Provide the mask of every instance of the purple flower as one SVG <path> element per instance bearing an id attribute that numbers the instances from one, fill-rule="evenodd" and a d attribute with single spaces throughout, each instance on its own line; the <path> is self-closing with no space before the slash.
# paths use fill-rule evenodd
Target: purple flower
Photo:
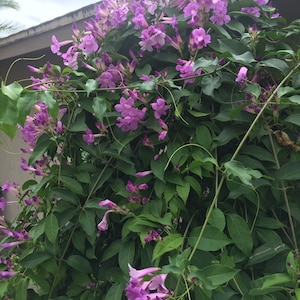
<path id="1" fill-rule="evenodd" d="M 85 134 L 83 134 L 83 140 L 89 145 L 93 143 L 95 139 L 94 135 L 90 129 L 86 129 L 85 132 Z"/>
<path id="2" fill-rule="evenodd" d="M 51 46 L 51 50 L 54 54 L 61 55 L 60 48 L 60 47 L 68 44 L 72 42 L 71 40 L 67 40 L 62 42 L 58 42 L 58 41 L 55 35 L 54 36 L 53 34 L 52 39 L 53 44 Z"/>
<path id="3" fill-rule="evenodd" d="M 147 230 L 147 235 L 144 239 L 145 242 L 156 241 L 161 241 L 162 239 L 162 238 L 157 231 L 153 229 L 154 230 Z"/>
<path id="4" fill-rule="evenodd" d="M 178 58 L 177 63 L 175 69 L 180 72 L 180 75 L 178 75 L 182 78 L 187 78 L 184 82 L 185 84 L 190 83 L 190 84 L 194 83 L 195 79 L 195 77 L 201 74 L 201 69 L 194 71 L 194 62 L 189 60 L 190 61 L 179 59 Z"/>
<path id="5" fill-rule="evenodd" d="M 82 42 L 83 43 L 79 44 L 78 48 L 85 51 L 88 54 L 92 52 L 96 52 L 98 49 L 98 45 L 93 35 L 85 35 L 82 40 Z"/>
<path id="6" fill-rule="evenodd" d="M 189 24 L 193 26 L 197 26 L 200 22 L 200 19 L 198 15 L 199 9 L 200 8 L 198 4 L 193 2 L 191 2 L 185 7 L 183 11 L 184 13 L 184 17 L 187 18 L 191 17 L 191 20 L 188 21 L 188 25 Z"/>
<path id="7" fill-rule="evenodd" d="M 241 9 L 241 11 L 247 14 L 251 15 L 255 17 L 259 17 L 260 15 L 260 9 L 257 7 L 245 7 Z"/>
<path id="8" fill-rule="evenodd" d="M 142 41 L 138 43 L 141 47 L 142 52 L 143 51 L 147 51 L 151 52 L 153 51 L 153 47 L 157 49 L 158 49 L 162 48 L 165 43 L 166 34 L 162 30 L 162 28 L 156 27 L 152 25 L 142 31 L 141 37 Z"/>
<path id="9" fill-rule="evenodd" d="M 237 82 L 241 84 L 241 85 L 245 85 L 245 84 L 247 80 L 247 76 L 248 68 L 243 66 L 244 67 L 241 67 L 237 75 L 237 78 L 234 80 Z"/>
<path id="10" fill-rule="evenodd" d="M 5 197 L 1 196 L 0 199 L 0 210 L 4 211 L 6 207 L 7 203 L 7 201 Z"/>
<path id="11" fill-rule="evenodd" d="M 153 173 L 152 172 L 150 169 L 149 171 L 137 172 L 136 175 L 138 177 L 142 177 L 146 176 Z"/>
<path id="12" fill-rule="evenodd" d="M 108 199 L 101 201 L 100 203 L 99 201 L 99 206 L 101 207 L 105 206 L 109 209 L 115 209 L 117 205 L 117 204 L 112 201 Z"/>
<path id="13" fill-rule="evenodd" d="M 11 181 L 6 181 L 2 186 L 2 188 L 1 186 L 2 191 L 6 192 L 16 197 L 20 196 L 20 186 L 14 182 L 12 185 L 10 182 Z"/>
<path id="14" fill-rule="evenodd" d="M 113 210 L 110 210 L 106 211 L 101 221 L 97 226 L 99 232 L 106 231 L 108 228 L 108 224 L 107 219 L 109 215 L 112 211 Z"/>
<path id="15" fill-rule="evenodd" d="M 167 105 L 165 104 L 165 100 L 161 98 L 158 98 L 155 103 L 151 103 L 151 106 L 154 111 L 154 116 L 156 119 L 160 119 L 162 115 L 166 115 L 168 108 L 169 110 L 169 105 Z"/>
<path id="16" fill-rule="evenodd" d="M 257 4 L 262 5 L 267 5 L 269 1 L 270 0 L 254 0 Z"/>
<path id="17" fill-rule="evenodd" d="M 14 271 L 4 271 L 0 270 L 0 278 L 4 279 L 8 279 L 12 277 L 18 273 Z"/>
<path id="18" fill-rule="evenodd" d="M 134 100 L 131 96 L 127 99 L 121 96 L 120 103 L 115 105 L 115 109 L 119 112 L 120 112 L 122 117 L 118 117 L 117 120 L 119 123 L 116 125 L 120 128 L 125 132 L 128 131 L 133 131 L 137 129 L 139 124 L 143 124 L 142 120 L 144 117 L 147 109 L 144 107 L 141 111 L 137 108 L 133 107 L 134 103 Z"/>
<path id="19" fill-rule="evenodd" d="M 199 29 L 194 29 L 191 33 L 189 42 L 189 46 L 191 50 L 199 50 L 205 47 L 210 43 L 211 39 L 210 35 L 206 34 L 205 30 L 202 28 L 197 28 Z"/>
<path id="20" fill-rule="evenodd" d="M 210 17 L 211 22 L 221 26 L 226 23 L 228 23 L 231 19 L 229 15 L 227 15 L 227 2 L 219 0 L 221 1 L 217 2 L 214 6 L 214 15 Z"/>
<path id="21" fill-rule="evenodd" d="M 110 71 L 106 71 L 102 73 L 97 79 L 101 88 L 114 88 L 116 87 L 116 83 L 114 82 L 114 78 L 111 72 Z"/>
<path id="22" fill-rule="evenodd" d="M 128 300 L 164 300 L 170 295 L 170 291 L 166 288 L 164 282 L 168 274 L 162 274 L 151 277 L 154 273 L 160 270 L 159 268 L 148 268 L 140 270 L 135 269 L 128 264 L 130 276 L 130 280 L 126 287 L 126 296 Z M 146 276 L 151 278 L 148 280 L 143 280 Z"/>
<path id="23" fill-rule="evenodd" d="M 152 274 L 160 270 L 160 268 L 156 267 L 152 267 L 139 270 L 138 270 L 134 268 L 129 264 L 128 263 L 129 270 L 129 274 L 131 278 L 131 279 L 135 279 L 139 280 L 143 279 L 143 277 L 150 275 L 154 275 Z"/>

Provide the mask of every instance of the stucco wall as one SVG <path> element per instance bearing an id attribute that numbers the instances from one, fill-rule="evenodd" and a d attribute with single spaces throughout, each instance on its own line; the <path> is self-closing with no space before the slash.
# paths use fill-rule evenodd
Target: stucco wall
<path id="1" fill-rule="evenodd" d="M 8 179 L 11 182 L 15 182 L 21 185 L 30 178 L 28 174 L 20 169 L 20 160 L 22 156 L 26 158 L 26 154 L 22 153 L 19 148 L 26 148 L 27 146 L 23 141 L 19 134 L 12 140 L 5 135 L 0 131 L 0 142 L 1 140 L 0 149 L 0 183 L 1 187 Z M 5 211 L 5 218 L 9 221 L 17 215 L 19 211 L 19 206 L 16 204 L 9 204 Z M 10 201 L 14 201 L 18 200 L 10 195 L 4 194 L 5 197 Z"/>

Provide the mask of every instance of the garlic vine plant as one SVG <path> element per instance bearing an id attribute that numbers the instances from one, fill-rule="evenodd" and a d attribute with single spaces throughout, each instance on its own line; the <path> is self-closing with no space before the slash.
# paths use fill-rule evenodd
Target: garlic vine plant
<path id="1" fill-rule="evenodd" d="M 287 24 L 268 0 L 179 0 L 142 1 L 104 0 L 95 7 L 95 14 L 82 31 L 73 25 L 73 35 L 69 40 L 59 41 L 53 35 L 51 51 L 61 57 L 64 67 L 49 63 L 39 68 L 30 66 L 32 84 L 26 87 L 17 82 L 10 84 L 2 83 L 0 93 L 0 129 L 12 138 L 18 129 L 29 148 L 23 150 L 30 159 L 22 158 L 20 168 L 31 176 L 23 185 L 10 181 L 3 184 L 0 209 L 4 211 L 8 202 L 4 194 L 11 193 L 22 204 L 22 211 L 11 225 L 1 218 L 1 228 L 4 238 L 1 243 L 0 296 L 6 299 L 106 300 L 223 299 L 300 299 L 298 235 L 296 228 L 300 220 L 299 193 L 300 141 L 299 137 L 300 115 L 300 52 L 299 48 L 300 20 Z"/>

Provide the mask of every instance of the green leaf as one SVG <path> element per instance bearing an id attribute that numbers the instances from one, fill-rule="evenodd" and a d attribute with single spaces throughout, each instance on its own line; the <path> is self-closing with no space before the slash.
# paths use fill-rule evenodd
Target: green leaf
<path id="1" fill-rule="evenodd" d="M 47 237 L 52 244 L 54 244 L 57 238 L 57 237 L 59 230 L 59 224 L 57 218 L 54 214 L 49 214 L 46 218 L 45 229 L 45 233 Z"/>
<path id="2" fill-rule="evenodd" d="M 128 264 L 132 265 L 135 255 L 135 245 L 134 241 L 127 241 L 129 242 L 122 243 L 121 247 L 119 249 L 118 255 L 118 259 L 119 265 L 124 274 L 127 274 L 128 272 Z"/>
<path id="3" fill-rule="evenodd" d="M 2 80 L 1 88 L 2 92 L 2 93 L 10 98 L 11 100 L 16 101 L 18 100 L 23 90 L 23 88 L 19 83 L 15 82 L 12 83 L 6 86 Z"/>
<path id="4" fill-rule="evenodd" d="M 79 195 L 85 195 L 85 194 L 81 185 L 78 181 L 70 177 L 64 176 L 60 176 L 59 179 L 63 184 L 65 187 L 69 189 L 75 193 Z"/>
<path id="5" fill-rule="evenodd" d="M 3 296 L 4 297 L 7 293 L 8 287 L 9 289 L 10 282 L 6 280 L 1 280 L 0 283 L 0 294 L 1 300 Z"/>
<path id="6" fill-rule="evenodd" d="M 15 291 L 15 299 L 22 300 L 27 300 L 27 293 L 29 281 L 27 278 L 20 278 L 17 283 L 14 289 Z"/>
<path id="7" fill-rule="evenodd" d="M 229 161 L 224 163 L 224 166 L 227 172 L 227 173 L 229 179 L 237 177 L 246 185 L 253 187 L 252 182 L 252 178 L 258 178 L 262 177 L 262 175 L 259 171 L 244 167 L 242 163 L 238 161 Z"/>
<path id="8" fill-rule="evenodd" d="M 285 120 L 285 122 L 288 122 L 294 124 L 298 126 L 300 126 L 300 114 L 295 114 L 288 116 Z"/>
<path id="9" fill-rule="evenodd" d="M 271 58 L 271 59 L 264 60 L 259 62 L 258 64 L 258 68 L 267 67 L 274 68 L 282 72 L 283 73 L 285 73 L 289 68 L 285 61 L 284 61 L 280 59 L 275 58 Z"/>
<path id="10" fill-rule="evenodd" d="M 160 257 L 164 254 L 171 251 L 175 250 L 183 244 L 184 238 L 179 234 L 171 234 L 167 236 L 162 240 L 158 242 L 157 243 L 153 251 L 152 261 L 153 259 L 153 261 Z"/>
<path id="11" fill-rule="evenodd" d="M 259 97 L 261 93 L 261 86 L 259 84 L 255 83 L 250 83 L 252 84 L 247 85 L 244 89 L 245 92 L 249 93 L 255 97 L 255 98 L 259 98 Z"/>
<path id="12" fill-rule="evenodd" d="M 253 246 L 253 241 L 252 236 L 247 224 L 244 219 L 237 214 L 230 214 L 228 215 L 227 216 L 227 226 L 229 234 L 231 238 L 235 244 L 242 252 L 248 256 L 250 256 Z"/>
<path id="13" fill-rule="evenodd" d="M 210 73 L 211 72 L 215 71 L 219 64 L 218 65 L 218 60 L 217 58 L 213 59 L 210 59 L 203 57 L 196 59 L 194 66 L 194 71 L 195 71 L 200 68 L 202 70 Z"/>
<path id="14" fill-rule="evenodd" d="M 82 210 L 79 216 L 79 222 L 82 227 L 83 231 L 89 236 L 94 236 L 96 233 L 96 227 L 95 214 L 95 210 L 85 209 L 83 210 Z"/>
<path id="15" fill-rule="evenodd" d="M 292 96 L 288 98 L 290 102 L 298 104 L 300 104 L 300 95 L 295 95 L 293 96 Z"/>
<path id="16" fill-rule="evenodd" d="M 93 110 L 95 114 L 95 115 L 100 122 L 103 122 L 103 120 L 105 113 L 107 109 L 107 105 L 105 99 L 102 97 L 95 97 L 93 100 Z"/>
<path id="17" fill-rule="evenodd" d="M 86 273 L 92 273 L 92 268 L 88 260 L 82 256 L 78 255 L 72 255 L 67 258 L 66 263 L 74 269 L 81 272 Z"/>
<path id="18" fill-rule="evenodd" d="M 236 54 L 232 53 L 230 58 L 229 56 L 228 58 L 229 60 L 234 62 L 243 64 L 244 65 L 250 65 L 251 63 L 257 61 L 254 58 L 253 54 L 249 51 L 246 52 L 241 54 Z"/>
<path id="19" fill-rule="evenodd" d="M 118 283 L 114 283 L 109 290 L 106 295 L 105 300 L 121 300 L 123 295 L 124 287 L 122 284 Z"/>
<path id="20" fill-rule="evenodd" d="M 156 160 L 152 160 L 151 163 L 151 170 L 152 170 L 154 175 L 159 179 L 164 182 L 165 182 L 164 176 L 165 170 L 164 170 L 167 163 L 167 156 L 165 155 L 160 155 L 158 159 Z"/>
<path id="21" fill-rule="evenodd" d="M 227 245 L 232 243 L 232 241 L 222 232 L 216 228 L 210 225 L 207 225 L 205 229 L 202 237 L 199 244 L 197 245 L 197 249 L 207 251 L 216 251 L 222 248 Z M 196 246 L 196 240 L 197 242 L 199 236 L 202 229 L 202 226 L 198 226 L 200 227 L 195 227 L 192 231 L 190 236 L 188 239 L 189 244 L 193 247 Z"/>
<path id="22" fill-rule="evenodd" d="M 291 282 L 291 278 L 286 274 L 282 273 L 275 273 L 277 274 L 273 274 L 266 276 L 263 278 L 264 280 L 262 287 L 262 289 L 266 289 L 271 287 L 273 286 L 285 284 Z"/>
<path id="23" fill-rule="evenodd" d="M 176 185 L 176 190 L 178 194 L 178 196 L 182 199 L 184 203 L 186 203 L 190 192 L 190 185 L 187 181 L 183 181 L 183 185 Z"/>
<path id="24" fill-rule="evenodd" d="M 94 79 L 88 79 L 85 85 L 87 94 L 87 97 L 89 97 L 90 93 L 94 91 L 98 88 L 98 81 Z"/>
<path id="25" fill-rule="evenodd" d="M 250 257 L 247 266 L 251 266 L 266 261 L 275 256 L 285 251 L 288 251 L 289 249 L 285 244 L 279 243 L 267 243 L 255 249 L 254 253 Z"/>
<path id="26" fill-rule="evenodd" d="M 208 223 L 219 230 L 221 233 L 225 229 L 226 221 L 224 213 L 218 208 L 214 208 L 208 220 Z"/>
<path id="27" fill-rule="evenodd" d="M 53 146 L 55 146 L 55 143 L 53 142 L 48 134 L 43 134 L 38 138 L 37 142 L 29 159 L 28 164 L 30 165 L 34 164 L 37 160 L 40 160 L 43 155 L 44 154 Z"/>
<path id="28" fill-rule="evenodd" d="M 41 92 L 39 95 L 40 101 L 44 103 L 48 106 L 48 108 L 50 115 L 54 118 L 52 119 L 56 119 L 57 116 L 59 111 L 59 106 L 57 101 L 50 92 L 46 91 L 45 92 Z"/>
<path id="29" fill-rule="evenodd" d="M 51 255 L 49 253 L 45 252 L 34 252 L 21 259 L 20 262 L 21 266 L 22 266 L 25 268 L 32 268 L 37 266 L 50 259 L 51 257 Z"/>
<path id="30" fill-rule="evenodd" d="M 209 280 L 210 280 L 213 285 L 213 286 L 217 287 L 226 283 L 230 281 L 239 271 L 240 270 L 233 269 L 227 266 L 220 264 L 215 264 L 207 267 L 202 270 L 202 275 Z"/>
<path id="31" fill-rule="evenodd" d="M 114 241 L 109 245 L 103 254 L 101 258 L 100 262 L 103 262 L 118 254 L 119 251 L 122 245 L 123 241 L 120 239 L 115 241 Z"/>
<path id="32" fill-rule="evenodd" d="M 21 126 L 23 126 L 26 118 L 30 113 L 32 109 L 33 104 L 34 104 L 39 100 L 38 95 L 37 93 L 28 92 L 22 97 L 18 100 L 17 104 L 17 108 L 19 113 L 18 122 Z"/>
<path id="33" fill-rule="evenodd" d="M 206 76 L 202 79 L 201 84 L 201 86 L 203 90 L 203 93 L 209 96 L 213 96 L 214 92 L 214 90 L 219 88 L 221 85 L 222 81 L 220 77 L 218 76 L 213 77 L 211 76 Z"/>
<path id="34" fill-rule="evenodd" d="M 275 178 L 281 180 L 299 180 L 300 178 L 300 161 L 290 161 L 282 166 L 275 174 Z"/>

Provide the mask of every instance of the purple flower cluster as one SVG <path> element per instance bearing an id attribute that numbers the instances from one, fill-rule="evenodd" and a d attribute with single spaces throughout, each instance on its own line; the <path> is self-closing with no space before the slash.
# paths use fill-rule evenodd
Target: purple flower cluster
<path id="1" fill-rule="evenodd" d="M 2 248 L 9 248 L 14 246 L 19 245 L 23 243 L 27 240 L 31 238 L 30 237 L 27 231 L 23 228 L 19 231 L 15 230 L 12 231 L 7 229 L 2 229 L 2 233 L 6 236 L 8 237 L 12 237 L 14 240 L 10 242 L 3 243 L 1 244 Z"/>
<path id="2" fill-rule="evenodd" d="M 47 133 L 51 133 L 55 134 L 63 132 L 63 127 L 60 120 L 54 121 L 51 115 L 49 114 L 47 105 L 43 103 L 34 104 L 37 111 L 33 116 L 27 116 L 24 126 L 18 125 L 23 139 L 30 147 L 34 148 L 36 144 L 37 140 L 42 134 Z"/>
<path id="3" fill-rule="evenodd" d="M 146 106 L 141 109 L 134 107 L 135 103 L 135 101 L 133 97 L 126 98 L 122 97 L 121 96 L 120 103 L 115 105 L 115 107 L 116 111 L 120 113 L 122 117 L 118 117 L 117 120 L 119 122 L 117 125 L 121 130 L 125 132 L 129 131 L 133 131 L 137 129 L 139 124 L 143 124 L 142 118 L 143 119 L 147 110 Z"/>
<path id="4" fill-rule="evenodd" d="M 129 265 L 129 272 L 130 278 L 129 282 L 126 287 L 126 296 L 128 300 L 166 300 L 171 295 L 171 291 L 165 287 L 165 282 L 167 274 L 152 275 L 161 269 L 153 267 L 140 270 L 137 270 L 130 265 Z M 152 277 L 148 280 L 145 280 L 145 277 Z"/>
<path id="5" fill-rule="evenodd" d="M 145 197 L 141 197 L 140 195 L 140 191 L 145 190 L 149 187 L 148 186 L 146 183 L 138 184 L 134 184 L 129 179 L 126 186 L 126 190 L 130 192 L 131 194 L 132 195 L 127 198 L 129 202 L 134 203 L 142 203 L 144 204 L 149 200 Z"/>
<path id="6" fill-rule="evenodd" d="M 145 242 L 156 241 L 162 241 L 162 238 L 159 233 L 155 230 L 154 229 L 152 230 L 148 229 L 150 230 L 147 230 L 147 235 L 144 239 Z"/>
<path id="7" fill-rule="evenodd" d="M 108 228 L 108 218 L 109 214 L 113 212 L 125 215 L 123 214 L 128 214 L 129 211 L 124 209 L 119 206 L 114 202 L 108 199 L 104 200 L 99 202 L 99 207 L 105 207 L 109 209 L 104 213 L 104 215 L 101 221 L 99 222 L 97 226 L 98 230 L 98 235 L 102 234 L 100 233 L 107 230 Z"/>
<path id="8" fill-rule="evenodd" d="M 2 257 L 0 259 L 0 264 L 5 266 L 5 271 L 4 269 L 3 271 L 1 266 L 0 274 L 0 278 L 3 280 L 9 279 L 18 273 L 13 270 L 13 263 L 11 259 L 11 257 L 6 258 Z"/>
<path id="9" fill-rule="evenodd" d="M 184 15 L 185 18 L 189 19 L 188 24 L 194 27 L 202 27 L 204 23 L 208 20 L 218 25 L 222 25 L 230 21 L 230 17 L 227 13 L 228 0 L 198 0 L 196 1 L 184 1 L 187 2 L 183 9 Z M 177 6 L 179 1 L 174 1 Z M 182 8 L 181 6 L 180 4 L 180 8 Z"/>
<path id="10" fill-rule="evenodd" d="M 201 74 L 201 69 L 194 71 L 194 62 L 190 60 L 188 60 L 178 59 L 177 61 L 176 70 L 180 72 L 180 75 L 178 75 L 182 78 L 186 78 L 184 81 L 185 84 L 190 84 L 194 83 L 196 77 Z"/>

